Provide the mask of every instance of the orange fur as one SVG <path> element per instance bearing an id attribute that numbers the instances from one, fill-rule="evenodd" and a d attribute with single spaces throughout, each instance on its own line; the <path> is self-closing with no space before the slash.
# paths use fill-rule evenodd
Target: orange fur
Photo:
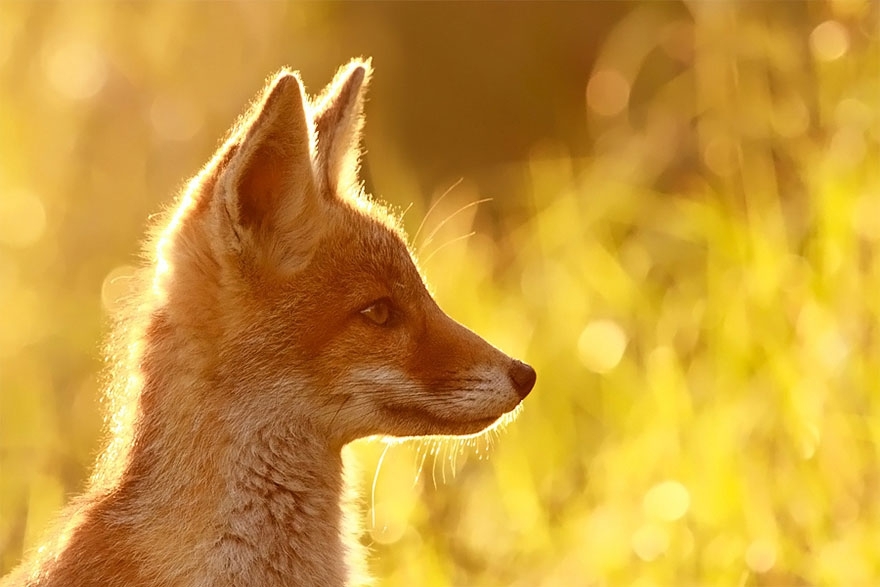
<path id="1" fill-rule="evenodd" d="M 534 370 L 510 358 L 444 314 L 429 295 L 394 217 L 366 196 L 356 182 L 364 90 L 371 64 L 357 60 L 344 67 L 318 100 L 309 101 L 297 74 L 284 70 L 275 76 L 211 161 L 192 182 L 156 232 L 140 295 L 116 330 L 111 356 L 115 368 L 110 386 L 110 440 L 86 493 L 68 507 L 51 536 L 3 585 L 64 586 L 202 586 L 347 585 L 363 583 L 356 537 L 346 535 L 344 478 L 341 451 L 346 443 L 368 435 L 475 434 L 516 408 L 535 383 Z"/>

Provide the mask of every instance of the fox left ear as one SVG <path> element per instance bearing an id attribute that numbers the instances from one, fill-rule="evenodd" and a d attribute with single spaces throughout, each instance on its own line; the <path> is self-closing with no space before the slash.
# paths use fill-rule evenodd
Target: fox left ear
<path id="1" fill-rule="evenodd" d="M 355 59 L 338 71 L 333 80 L 314 103 L 314 120 L 317 133 L 316 170 L 318 181 L 332 193 L 356 185 L 360 154 L 359 146 L 363 121 L 363 108 L 365 92 L 372 72 L 370 60 Z"/>
<path id="2" fill-rule="evenodd" d="M 323 205 L 316 189 L 312 160 L 313 142 L 306 95 L 297 74 L 283 69 L 268 85 L 261 98 L 246 116 L 239 131 L 237 149 L 222 172 L 223 195 L 221 221 L 228 224 L 236 236 L 234 248 L 249 255 L 271 267 L 289 270 L 299 266 L 307 259 L 322 231 Z"/>

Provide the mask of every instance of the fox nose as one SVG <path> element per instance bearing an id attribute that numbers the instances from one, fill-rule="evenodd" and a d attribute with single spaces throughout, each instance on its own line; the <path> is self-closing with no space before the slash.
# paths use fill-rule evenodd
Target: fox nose
<path id="1" fill-rule="evenodd" d="M 532 367 L 518 360 L 513 360 L 509 370 L 509 376 L 520 398 L 525 398 L 532 389 L 536 381 L 536 372 Z"/>

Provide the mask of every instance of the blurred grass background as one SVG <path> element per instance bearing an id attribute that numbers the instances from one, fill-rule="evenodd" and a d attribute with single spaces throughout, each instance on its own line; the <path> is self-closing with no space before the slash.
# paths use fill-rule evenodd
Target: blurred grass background
<path id="1" fill-rule="evenodd" d="M 426 270 L 443 308 L 502 348 L 533 363 L 540 379 L 519 420 L 502 434 L 455 445 L 359 443 L 365 534 L 375 572 L 383 586 L 718 585 L 880 585 L 880 13 L 872 0 L 414 4 L 97 2 L 0 2 L 0 573 L 10 569 L 69 497 L 82 489 L 101 442 L 99 342 L 132 266 L 146 220 L 207 160 L 221 136 L 270 72 L 285 64 L 301 70 L 310 91 L 318 91 L 352 55 L 373 55 L 376 72 L 367 111 L 365 179 L 373 193 L 403 210 L 410 235 L 425 220 L 418 242 Z M 453 215 L 460 207 L 483 198 L 493 200 Z M 429 215 L 432 203 L 462 179 Z"/>

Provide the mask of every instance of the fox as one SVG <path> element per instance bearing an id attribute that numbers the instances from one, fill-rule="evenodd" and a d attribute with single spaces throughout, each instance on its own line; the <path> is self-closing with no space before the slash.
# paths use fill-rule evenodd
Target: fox
<path id="1" fill-rule="evenodd" d="M 156 224 L 128 311 L 111 331 L 108 439 L 84 493 L 69 504 L 44 542 L 1 583 L 5 587 L 93 587 L 341 586 L 371 584 L 350 506 L 353 493 L 344 471 L 343 447 L 359 438 L 475 435 L 516 412 L 537 381 L 534 368 L 501 352 L 442 311 L 429 292 L 397 215 L 366 193 L 359 176 L 365 93 L 372 74 L 372 60 L 359 58 L 340 68 L 330 84 L 316 96 L 308 96 L 299 74 L 285 67 L 270 78 L 206 165 L 189 182 Z"/>

